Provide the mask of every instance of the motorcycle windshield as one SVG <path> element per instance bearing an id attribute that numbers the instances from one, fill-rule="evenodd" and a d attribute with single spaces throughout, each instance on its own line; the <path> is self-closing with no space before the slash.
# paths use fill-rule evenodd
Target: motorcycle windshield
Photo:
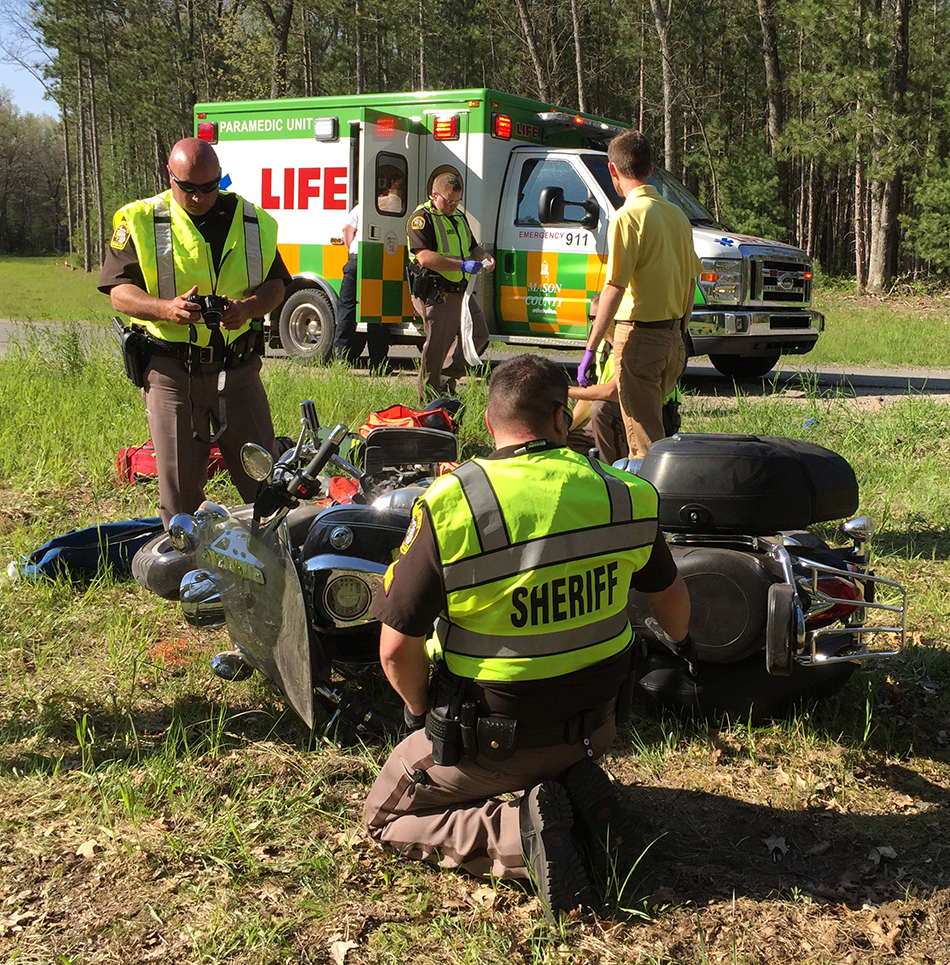
<path id="1" fill-rule="evenodd" d="M 256 669 L 279 688 L 287 702 L 309 728 L 313 726 L 313 692 L 308 625 L 301 584 L 289 549 L 285 523 L 275 532 L 264 531 L 250 522 L 229 514 L 226 519 L 216 521 L 203 539 L 202 562 L 215 576 L 232 642 Z"/>

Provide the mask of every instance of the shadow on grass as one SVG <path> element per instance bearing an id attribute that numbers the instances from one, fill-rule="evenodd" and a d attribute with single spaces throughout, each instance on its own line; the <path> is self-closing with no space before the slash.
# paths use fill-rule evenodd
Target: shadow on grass
<path id="1" fill-rule="evenodd" d="M 914 801 L 898 812 L 882 814 L 842 813 L 831 796 L 799 811 L 749 803 L 713 793 L 641 786 L 621 788 L 622 795 L 635 812 L 645 816 L 650 836 L 661 837 L 644 858 L 647 886 L 659 889 L 675 904 L 691 903 L 699 909 L 711 902 L 746 897 L 759 901 L 799 895 L 857 909 L 909 897 L 928 897 L 950 885 L 945 859 L 950 843 L 950 822 L 946 818 L 950 792 L 898 766 L 883 766 L 877 776 Z"/>

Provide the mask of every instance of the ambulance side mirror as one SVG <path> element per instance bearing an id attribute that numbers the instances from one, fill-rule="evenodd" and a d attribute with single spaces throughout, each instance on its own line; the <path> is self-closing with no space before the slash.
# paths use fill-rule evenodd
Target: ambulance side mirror
<path id="1" fill-rule="evenodd" d="M 578 224 L 586 228 L 593 229 L 597 227 L 600 211 L 598 203 L 589 197 L 582 202 L 565 201 L 563 188 L 550 186 L 542 189 L 539 196 L 538 211 L 538 219 L 541 224 Z M 580 218 L 570 217 L 566 212 L 565 208 L 582 208 L 584 213 Z"/>

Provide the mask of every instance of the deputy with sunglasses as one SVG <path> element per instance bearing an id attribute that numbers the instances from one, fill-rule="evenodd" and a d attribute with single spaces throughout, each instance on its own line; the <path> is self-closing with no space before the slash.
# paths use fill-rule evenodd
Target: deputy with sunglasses
<path id="1" fill-rule="evenodd" d="M 113 216 L 114 229 L 101 270 L 98 289 L 111 297 L 113 308 L 131 318 L 133 350 L 126 349 L 127 370 L 142 390 L 157 462 L 160 512 L 166 526 L 175 513 L 195 511 L 203 499 L 210 445 L 216 441 L 243 500 L 252 501 L 258 484 L 241 469 L 240 447 L 249 440 L 275 452 L 274 431 L 268 402 L 260 377 L 263 342 L 259 320 L 282 301 L 289 275 L 277 249 L 277 224 L 270 215 L 239 196 L 219 189 L 221 170 L 214 148 L 197 138 L 185 138 L 172 147 L 167 166 L 171 189 L 160 195 L 125 205 Z M 208 303 L 207 296 L 219 296 L 221 301 Z"/>

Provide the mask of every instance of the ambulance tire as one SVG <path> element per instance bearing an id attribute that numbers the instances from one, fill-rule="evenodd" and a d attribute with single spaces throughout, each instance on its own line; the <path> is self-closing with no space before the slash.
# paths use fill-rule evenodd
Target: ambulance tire
<path id="1" fill-rule="evenodd" d="M 780 359 L 780 353 L 776 353 L 765 356 L 745 356 L 714 354 L 709 355 L 710 360 L 715 368 L 723 375 L 736 381 L 744 381 L 757 379 L 765 376 L 773 369 Z"/>
<path id="2" fill-rule="evenodd" d="M 331 358 L 336 322 L 333 307 L 328 297 L 318 289 L 303 289 L 289 296 L 282 307 L 279 320 L 279 328 L 281 343 L 288 355 L 316 362 L 326 362 Z"/>

